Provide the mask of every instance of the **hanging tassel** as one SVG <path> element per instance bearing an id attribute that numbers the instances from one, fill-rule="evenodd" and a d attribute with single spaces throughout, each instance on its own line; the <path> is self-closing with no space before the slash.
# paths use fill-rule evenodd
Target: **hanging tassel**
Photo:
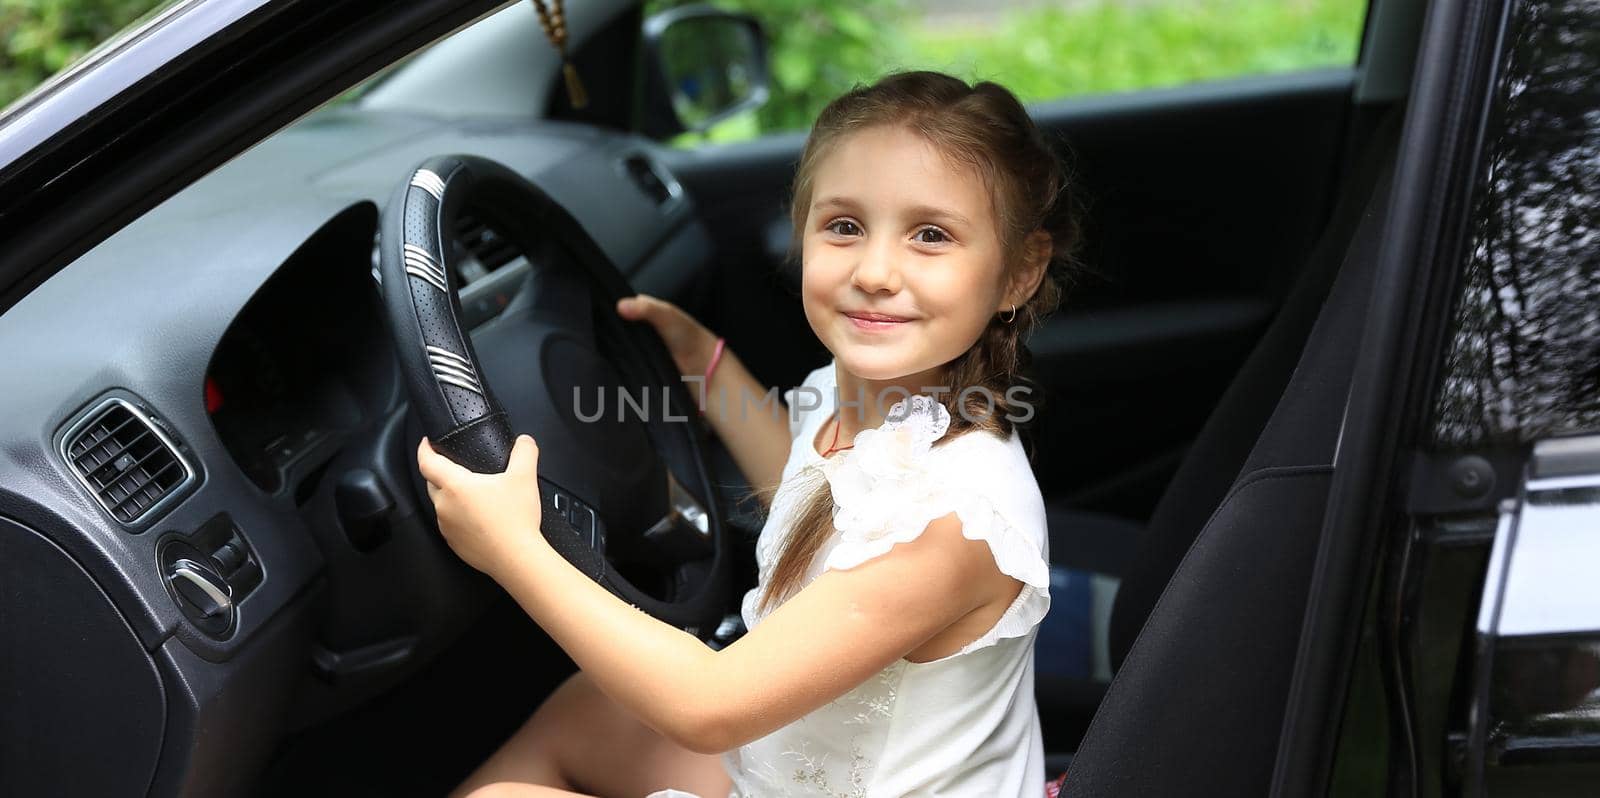
<path id="1" fill-rule="evenodd" d="M 561 0 L 550 0 L 550 7 L 546 6 L 544 0 L 531 0 L 542 28 L 561 58 L 564 81 L 570 104 L 575 109 L 584 109 L 588 104 L 588 96 L 574 65 L 568 56 L 566 48 L 567 33 L 563 8 Z"/>
<path id="2" fill-rule="evenodd" d="M 569 60 L 563 60 L 563 71 L 567 93 L 571 104 L 574 109 L 582 109 L 587 106 L 588 100 L 586 92 L 574 64 Z"/>

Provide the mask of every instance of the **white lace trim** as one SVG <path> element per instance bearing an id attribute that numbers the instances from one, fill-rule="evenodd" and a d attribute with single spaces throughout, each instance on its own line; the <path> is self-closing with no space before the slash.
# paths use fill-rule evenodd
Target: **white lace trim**
<path id="1" fill-rule="evenodd" d="M 1000 571 L 1024 583 L 1024 587 L 996 624 L 982 636 L 962 648 L 955 656 L 992 645 L 1003 639 L 1025 636 L 1049 611 L 1049 567 L 1037 542 L 1004 515 L 988 497 L 959 480 L 959 469 L 944 470 L 933 467 L 932 444 L 948 430 L 949 411 L 929 396 L 915 395 L 893 405 L 883 426 L 862 431 L 844 456 L 819 463 L 835 499 L 834 521 L 839 537 L 823 562 L 822 570 L 849 569 L 891 550 L 894 545 L 916 539 L 932 520 L 956 512 L 966 539 L 986 541 Z"/>

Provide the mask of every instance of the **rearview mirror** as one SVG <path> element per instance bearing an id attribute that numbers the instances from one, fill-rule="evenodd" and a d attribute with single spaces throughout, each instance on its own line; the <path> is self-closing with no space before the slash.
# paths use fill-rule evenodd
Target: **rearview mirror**
<path id="1" fill-rule="evenodd" d="M 699 132 L 728 117 L 764 104 L 769 97 L 765 39 L 759 24 L 753 17 L 728 13 L 702 4 L 672 9 L 645 20 L 643 32 L 647 50 L 646 64 L 653 103 L 648 104 L 643 126 L 645 133 L 661 138 L 685 131 Z"/>

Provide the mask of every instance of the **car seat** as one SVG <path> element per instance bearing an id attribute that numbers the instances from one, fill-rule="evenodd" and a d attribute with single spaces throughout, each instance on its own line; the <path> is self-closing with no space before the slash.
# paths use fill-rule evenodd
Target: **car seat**
<path id="1" fill-rule="evenodd" d="M 1285 301 L 1186 454 L 1141 534 L 1113 604 L 1108 645 L 1117 671 L 1074 756 L 1049 756 L 1046 771 L 1052 777 L 1071 762 L 1062 796 L 1261 795 L 1270 781 L 1344 410 L 1371 288 L 1377 249 L 1387 208 L 1403 109 L 1394 106 L 1380 117 L 1348 177 L 1329 223 Z M 1050 522 L 1072 523 L 1073 515 L 1056 511 Z"/>

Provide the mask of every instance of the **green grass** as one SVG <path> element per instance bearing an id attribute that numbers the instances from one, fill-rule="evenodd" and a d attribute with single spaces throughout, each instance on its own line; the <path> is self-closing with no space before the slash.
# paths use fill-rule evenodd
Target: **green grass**
<path id="1" fill-rule="evenodd" d="M 907 64 L 949 71 L 970 80 L 987 79 L 1003 83 L 1026 101 L 1169 86 L 1244 75 L 1274 73 L 1354 63 L 1365 9 L 1364 0 L 1183 0 L 1179 2 L 1107 2 L 1103 0 L 1079 7 L 1032 10 L 1010 14 L 991 31 L 911 29 Z"/>

